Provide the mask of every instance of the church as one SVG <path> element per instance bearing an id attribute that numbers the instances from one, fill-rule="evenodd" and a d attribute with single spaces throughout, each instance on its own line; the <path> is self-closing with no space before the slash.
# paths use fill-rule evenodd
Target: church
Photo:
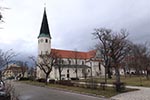
<path id="1" fill-rule="evenodd" d="M 51 40 L 52 38 L 50 32 L 47 15 L 46 12 L 46 8 L 44 8 L 44 12 L 41 27 L 40 32 L 38 38 L 38 56 L 40 55 L 49 54 L 56 51 L 60 56 L 61 54 L 62 61 L 64 66 L 63 67 L 61 74 L 61 78 L 64 79 L 70 79 L 78 77 L 80 80 L 80 78 L 91 77 L 96 77 L 103 76 L 105 73 L 105 68 L 101 65 L 102 61 L 100 59 L 100 55 L 98 51 L 96 50 L 89 51 L 85 52 L 79 51 L 67 50 L 63 50 L 51 48 Z M 52 70 L 49 76 L 49 79 L 53 79 L 58 80 L 59 78 L 59 71 L 57 66 L 53 66 L 55 67 L 52 67 Z M 37 75 L 37 79 L 44 78 L 45 78 L 45 75 L 43 71 L 38 67 L 37 68 L 37 72 L 36 70 Z"/>

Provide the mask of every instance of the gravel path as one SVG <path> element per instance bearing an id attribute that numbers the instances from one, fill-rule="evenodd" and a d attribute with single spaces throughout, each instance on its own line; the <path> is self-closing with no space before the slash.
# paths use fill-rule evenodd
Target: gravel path
<path id="1" fill-rule="evenodd" d="M 139 89 L 141 90 L 131 92 L 127 92 L 127 93 L 120 94 L 111 98 L 113 100 L 150 100 L 150 88 L 142 87 L 131 86 L 127 86 L 127 88 L 132 88 Z"/>

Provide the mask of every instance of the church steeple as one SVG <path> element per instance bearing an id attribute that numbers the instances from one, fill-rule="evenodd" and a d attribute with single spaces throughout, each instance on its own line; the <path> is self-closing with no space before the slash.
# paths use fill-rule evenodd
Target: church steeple
<path id="1" fill-rule="evenodd" d="M 46 8 L 44 8 L 44 11 L 43 18 L 41 26 L 40 33 L 38 37 L 38 38 L 43 37 L 49 37 L 51 40 L 51 37 L 48 23 L 46 11 Z"/>
<path id="2" fill-rule="evenodd" d="M 51 38 L 48 22 L 46 12 L 46 8 L 44 8 L 44 11 L 43 18 L 41 26 L 40 33 L 38 37 L 38 55 L 46 54 L 50 54 L 51 50 Z"/>

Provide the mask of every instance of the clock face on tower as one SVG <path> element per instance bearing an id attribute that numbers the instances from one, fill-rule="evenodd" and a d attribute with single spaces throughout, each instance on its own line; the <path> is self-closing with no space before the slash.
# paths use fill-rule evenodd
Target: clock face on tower
<path id="1" fill-rule="evenodd" d="M 43 41 L 43 39 L 41 39 L 41 44 Z"/>

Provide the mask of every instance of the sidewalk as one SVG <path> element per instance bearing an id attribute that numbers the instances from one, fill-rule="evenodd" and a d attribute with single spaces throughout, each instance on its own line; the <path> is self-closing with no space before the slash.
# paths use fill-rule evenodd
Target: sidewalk
<path id="1" fill-rule="evenodd" d="M 134 86 L 126 86 L 126 88 L 136 89 L 140 89 L 138 91 L 134 91 L 120 94 L 110 98 L 110 100 L 150 100 L 150 88 L 146 87 Z M 85 82 L 77 82 L 80 84 L 88 84 Z M 111 87 L 114 85 L 110 84 L 105 85 Z M 97 84 L 97 85 L 101 85 L 99 84 L 101 83 Z"/>
<path id="2" fill-rule="evenodd" d="M 150 100 L 150 88 L 143 87 L 133 86 L 125 86 L 128 88 L 140 89 L 141 90 L 129 92 L 120 94 L 113 97 L 110 99 L 117 100 Z"/>

